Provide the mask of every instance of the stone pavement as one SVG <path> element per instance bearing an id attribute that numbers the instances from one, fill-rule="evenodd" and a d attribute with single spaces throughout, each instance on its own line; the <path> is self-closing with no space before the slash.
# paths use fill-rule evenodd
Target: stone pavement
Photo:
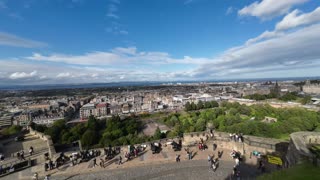
<path id="1" fill-rule="evenodd" d="M 104 168 L 98 167 L 92 168 L 93 165 L 91 161 L 73 166 L 68 164 L 63 167 L 46 172 L 43 172 L 43 164 L 34 167 L 30 170 L 22 171 L 6 177 L 3 179 L 31 179 L 34 172 L 38 172 L 40 177 L 44 177 L 46 174 L 50 174 L 52 179 L 208 179 L 215 177 L 214 179 L 223 179 L 228 178 L 232 171 L 232 169 L 235 163 L 230 156 L 230 150 L 222 149 L 218 149 L 214 152 L 212 149 L 212 144 L 208 144 L 209 149 L 201 151 L 196 147 L 191 147 L 190 149 L 195 154 L 192 160 L 188 160 L 184 149 L 174 152 L 170 145 L 162 148 L 162 151 L 158 154 L 152 154 L 150 147 L 138 157 L 131 160 L 120 165 L 116 164 L 118 156 L 111 161 L 104 164 L 108 165 Z M 218 169 L 215 173 L 209 170 L 207 159 L 208 154 L 217 156 L 217 150 L 223 150 L 224 152 L 219 164 L 220 165 Z M 247 158 L 248 164 L 242 164 L 241 167 L 242 168 L 241 173 L 244 177 L 254 177 L 258 174 L 257 170 L 257 166 L 250 166 L 249 164 L 254 164 L 256 160 Z M 175 160 L 176 154 L 181 154 L 181 162 L 176 164 Z M 124 154 L 127 149 L 122 149 L 121 155 L 124 162 Z M 97 157 L 97 165 L 100 161 L 100 157 Z"/>
<path id="2" fill-rule="evenodd" d="M 43 156 L 48 150 L 47 143 L 39 138 L 35 136 L 30 134 L 27 134 L 23 137 L 26 138 L 22 141 L 16 142 L 14 138 L 10 140 L 5 143 L 4 144 L 3 154 L 5 155 L 5 160 L 1 162 L 0 161 L 0 165 L 5 166 L 10 166 L 11 163 L 19 162 L 19 161 L 16 156 L 16 153 L 19 151 L 24 150 L 24 155 L 25 159 L 30 159 L 28 158 L 35 159 L 40 159 L 37 157 Z M 30 156 L 29 152 L 29 148 L 32 146 L 34 148 L 34 152 L 32 156 Z M 13 155 L 15 156 L 13 158 L 12 154 Z"/>

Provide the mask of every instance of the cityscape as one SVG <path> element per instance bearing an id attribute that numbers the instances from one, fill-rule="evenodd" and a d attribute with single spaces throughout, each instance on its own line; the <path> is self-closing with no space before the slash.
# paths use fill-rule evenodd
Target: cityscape
<path id="1" fill-rule="evenodd" d="M 320 45 L 320 5 L 318 1 L 304 0 L 288 0 L 281 2 L 274 0 L 241 1 L 181 0 L 154 0 L 146 1 L 114 0 L 90 1 L 86 0 L 52 1 L 27 0 L 22 2 L 16 1 L 0 0 L 0 104 L 0 178 L 5 180 L 20 179 L 45 180 L 75 179 L 221 179 L 225 180 L 254 179 L 320 179 L 320 55 L 318 49 Z"/>

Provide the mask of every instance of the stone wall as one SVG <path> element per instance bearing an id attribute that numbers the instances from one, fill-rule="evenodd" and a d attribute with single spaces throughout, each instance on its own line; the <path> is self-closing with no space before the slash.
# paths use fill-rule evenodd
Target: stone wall
<path id="1" fill-rule="evenodd" d="M 256 151 L 260 152 L 264 154 L 270 154 L 275 153 L 281 156 L 282 158 L 286 154 L 289 142 L 283 141 L 277 139 L 257 137 L 253 136 L 244 135 L 244 141 L 243 143 L 239 142 L 234 142 L 234 141 L 230 139 L 229 134 L 224 132 L 215 132 L 214 135 L 213 142 L 217 144 L 218 148 L 226 149 L 231 151 L 234 150 L 238 151 L 245 155 L 250 156 L 250 152 Z M 196 132 L 194 133 L 185 133 L 183 139 L 183 145 L 185 146 L 189 145 L 193 145 L 200 141 L 200 137 L 206 140 L 207 134 L 210 138 L 210 133 L 206 132 Z M 208 148 L 212 149 L 212 147 Z"/>
<path id="2" fill-rule="evenodd" d="M 315 155 L 308 149 L 308 145 L 311 144 L 320 144 L 320 133 L 318 132 L 295 132 L 297 133 L 292 133 L 290 136 L 290 141 L 288 149 L 288 153 L 286 155 L 286 166 L 290 166 L 301 163 L 305 161 L 308 161 L 313 163 L 316 165 L 320 165 L 319 163 L 320 159 L 319 158 L 317 159 Z"/>
<path id="3" fill-rule="evenodd" d="M 29 128 L 29 133 L 36 136 L 45 141 L 46 141 L 48 148 L 50 158 L 52 158 L 56 153 L 53 143 L 53 142 L 50 136 L 46 135 L 45 134 L 34 130 L 30 127 Z"/>

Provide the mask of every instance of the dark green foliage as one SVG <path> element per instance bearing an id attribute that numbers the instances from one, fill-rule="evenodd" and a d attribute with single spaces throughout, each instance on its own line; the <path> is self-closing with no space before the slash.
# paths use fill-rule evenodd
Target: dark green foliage
<path id="1" fill-rule="evenodd" d="M 2 131 L 4 135 L 12 135 L 16 134 L 20 132 L 22 128 L 21 126 L 13 125 L 11 126 L 7 128 L 6 128 Z"/>
<path id="2" fill-rule="evenodd" d="M 166 138 L 166 134 L 165 133 L 161 133 L 160 129 L 159 128 L 158 126 L 153 137 L 153 139 L 158 140 L 156 139 L 161 139 Z"/>
<path id="3" fill-rule="evenodd" d="M 87 147 L 87 148 L 92 145 L 96 144 L 98 139 L 97 138 L 96 132 L 95 131 L 91 129 L 87 129 L 85 133 L 82 135 L 81 142 L 83 146 L 83 147 Z"/>
<path id="4" fill-rule="evenodd" d="M 63 134 L 62 132 L 65 132 L 67 128 L 65 124 L 65 120 L 58 120 L 54 122 L 52 127 L 46 129 L 44 133 L 50 136 L 51 136 L 51 137 L 54 143 L 55 142 L 59 143 L 61 142 L 61 138 Z"/>
<path id="5" fill-rule="evenodd" d="M 297 99 L 297 93 L 293 92 L 289 92 L 291 93 L 287 93 L 281 97 L 279 99 L 283 101 L 292 101 Z"/>
<path id="6" fill-rule="evenodd" d="M 39 125 L 34 123 L 33 121 L 31 124 L 31 127 L 32 129 L 42 133 L 44 133 L 47 128 L 47 126 L 43 125 Z"/>
<path id="7" fill-rule="evenodd" d="M 51 128 L 45 128 L 45 133 L 51 136 L 54 143 L 59 144 L 69 144 L 77 140 L 81 140 L 83 147 L 88 148 L 99 143 L 101 146 L 112 145 L 134 144 L 143 142 L 150 139 L 142 135 L 138 135 L 141 131 L 143 124 L 135 118 L 128 117 L 122 121 L 119 116 L 114 116 L 107 120 L 97 120 L 95 117 L 91 116 L 86 124 L 78 124 L 72 127 L 66 126 L 64 120 L 60 120 L 55 122 Z M 41 126 L 37 125 L 32 125 L 36 128 L 42 128 Z M 163 137 L 162 133 L 160 137 Z"/>
<path id="8" fill-rule="evenodd" d="M 113 117 L 107 120 L 106 128 L 102 131 L 102 136 L 100 140 L 100 144 L 105 146 L 108 145 L 117 145 L 132 144 L 144 142 L 146 139 L 146 137 L 142 135 L 138 135 L 138 133 L 143 129 L 141 129 L 143 126 L 141 122 L 134 118 L 127 118 L 124 120 L 120 120 L 120 116 L 113 116 Z"/>
<path id="9" fill-rule="evenodd" d="M 201 100 L 196 104 L 193 102 L 189 103 L 191 102 L 187 102 L 185 105 L 185 111 L 192 111 L 204 109 L 219 107 L 219 106 L 218 102 L 214 101 L 212 101 L 202 102 Z"/>

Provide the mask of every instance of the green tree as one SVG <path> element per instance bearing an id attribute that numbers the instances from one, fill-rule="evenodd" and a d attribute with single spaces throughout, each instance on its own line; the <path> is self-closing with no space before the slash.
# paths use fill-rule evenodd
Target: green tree
<path id="1" fill-rule="evenodd" d="M 96 134 L 93 130 L 89 129 L 83 134 L 83 135 L 81 139 L 81 142 L 83 146 L 88 148 L 89 147 L 92 145 L 96 144 L 97 143 L 97 139 Z"/>
<path id="2" fill-rule="evenodd" d="M 200 100 L 197 104 L 197 109 L 203 109 L 204 107 L 204 105 L 202 101 Z"/>
<path id="3" fill-rule="evenodd" d="M 212 107 L 211 104 L 211 102 L 207 101 L 204 103 L 204 107 L 207 109 Z"/>
<path id="4" fill-rule="evenodd" d="M 218 107 L 219 107 L 219 105 L 217 101 L 211 101 L 211 108 Z"/>
<path id="5" fill-rule="evenodd" d="M 311 102 L 311 98 L 313 98 L 309 95 L 308 95 L 304 97 L 300 100 L 300 103 L 305 105 L 306 104 L 310 103 Z"/>
<path id="6" fill-rule="evenodd" d="M 160 139 L 161 139 L 162 135 L 162 134 L 159 127 L 158 126 L 155 132 L 153 137 L 155 140 Z"/>
<path id="7" fill-rule="evenodd" d="M 197 106 L 193 101 L 191 104 L 191 110 L 197 110 Z"/>
<path id="8" fill-rule="evenodd" d="M 87 121 L 87 125 L 88 129 L 95 131 L 99 130 L 98 129 L 98 125 L 97 120 L 92 114 L 89 118 L 88 123 Z"/>
<path id="9" fill-rule="evenodd" d="M 192 109 L 190 102 L 187 102 L 185 105 L 185 110 L 187 111 L 191 111 L 191 107 Z"/>

